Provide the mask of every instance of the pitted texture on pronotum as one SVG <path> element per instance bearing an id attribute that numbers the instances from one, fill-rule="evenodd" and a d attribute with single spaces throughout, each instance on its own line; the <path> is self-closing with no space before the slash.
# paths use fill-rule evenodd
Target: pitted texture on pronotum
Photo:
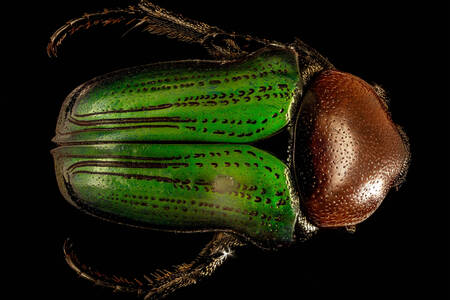
<path id="1" fill-rule="evenodd" d="M 359 78 L 349 74 L 336 71 L 325 71 L 318 76 L 304 97 L 297 123 L 296 162 L 297 177 L 304 208 L 310 220 L 319 227 L 336 227 L 357 224 L 364 220 L 374 212 L 403 171 L 409 156 L 408 148 L 402 139 L 398 129 L 392 121 L 384 103 L 371 86 Z"/>

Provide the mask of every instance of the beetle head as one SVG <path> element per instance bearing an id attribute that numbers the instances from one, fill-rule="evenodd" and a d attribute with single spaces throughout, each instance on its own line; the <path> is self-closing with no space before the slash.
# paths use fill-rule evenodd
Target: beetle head
<path id="1" fill-rule="evenodd" d="M 338 227 L 354 225 L 363 221 L 377 209 L 390 189 L 400 184 L 407 171 L 410 157 L 407 139 L 402 130 L 392 122 L 384 97 L 373 87 L 358 77 L 334 70 L 322 71 L 313 81 L 303 98 L 296 124 L 296 136 L 294 161 L 303 210 L 310 222 L 319 227 Z"/>

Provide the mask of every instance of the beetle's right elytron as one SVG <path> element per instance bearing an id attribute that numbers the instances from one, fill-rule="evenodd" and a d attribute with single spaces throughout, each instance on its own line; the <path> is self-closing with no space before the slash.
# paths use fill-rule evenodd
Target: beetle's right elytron
<path id="1" fill-rule="evenodd" d="M 203 45 L 216 60 L 208 61 L 195 60 L 152 64 L 122 70 L 94 78 L 74 90 L 66 99 L 61 109 L 54 141 L 61 145 L 53 151 L 59 188 L 66 199 L 75 206 L 94 216 L 132 226 L 180 232 L 216 231 L 215 237 L 192 263 L 179 265 L 172 270 L 139 279 L 104 275 L 80 264 L 69 244 L 65 247 L 67 263 L 82 276 L 106 287 L 145 295 L 146 299 L 161 297 L 208 276 L 225 261 L 233 248 L 250 243 L 266 248 L 276 248 L 306 237 L 320 228 L 352 226 L 363 221 L 375 211 L 391 188 L 398 186 L 406 174 L 410 154 L 407 140 L 401 129 L 392 122 L 382 90 L 372 86 L 355 76 L 337 70 L 325 58 L 299 40 L 290 45 L 236 34 L 229 34 L 217 28 L 173 14 L 149 2 L 143 0 L 136 6 L 87 15 L 69 22 L 52 35 L 48 50 L 52 55 L 67 35 L 90 26 L 118 23 L 133 23 L 149 32 Z M 248 143 L 263 140 L 284 130 L 290 133 L 289 160 L 285 162 Z"/>

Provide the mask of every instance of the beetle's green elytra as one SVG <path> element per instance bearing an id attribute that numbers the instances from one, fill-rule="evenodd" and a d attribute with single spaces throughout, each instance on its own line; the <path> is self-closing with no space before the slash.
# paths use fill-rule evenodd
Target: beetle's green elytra
<path id="1" fill-rule="evenodd" d="M 68 95 L 61 108 L 54 140 L 60 146 L 52 151 L 59 188 L 67 201 L 83 211 L 106 220 L 132 226 L 176 232 L 215 232 L 214 237 L 193 261 L 140 279 L 104 274 L 80 263 L 69 242 L 64 247 L 66 261 L 79 275 L 99 285 L 153 299 L 162 297 L 211 275 L 230 255 L 235 248 L 251 243 L 260 247 L 271 249 L 289 245 L 309 237 L 321 228 L 353 226 L 363 221 L 375 211 L 391 188 L 400 185 L 407 172 L 410 154 L 406 134 L 392 121 L 383 93 L 360 78 L 338 70 L 324 57 L 300 40 L 287 44 L 226 32 L 218 28 L 174 14 L 145 0 L 140 0 L 136 6 L 88 14 L 64 24 L 51 38 L 47 50 L 52 56 L 65 38 L 78 31 L 93 26 L 120 23 L 142 25 L 146 32 L 200 45 L 217 60 L 193 60 L 159 63 L 129 68 L 97 77 L 81 85 Z M 286 146 L 287 159 L 283 160 L 259 148 L 274 140 L 268 138 L 282 132 L 286 132 Z"/>
<path id="2" fill-rule="evenodd" d="M 64 146 L 58 148 L 53 152 L 55 159 L 60 188 L 68 200 L 77 206 L 95 215 L 121 222 L 140 226 L 178 231 L 232 230 L 266 246 L 273 244 L 289 243 L 293 241 L 294 226 L 298 209 L 298 201 L 291 187 L 289 170 L 285 164 L 272 155 L 249 145 L 217 144 L 213 145 L 197 144 L 105 144 L 99 145 Z"/>
<path id="3" fill-rule="evenodd" d="M 255 141 L 272 135 L 287 125 L 295 97 L 295 91 L 303 86 L 299 76 L 298 67 L 294 53 L 286 49 L 275 49 L 265 48 L 246 58 L 231 62 L 215 61 L 189 61 L 162 63 L 126 69 L 96 78 L 75 89 L 67 98 L 62 108 L 54 142 L 61 143 L 115 141 L 172 141 L 245 143 Z"/>

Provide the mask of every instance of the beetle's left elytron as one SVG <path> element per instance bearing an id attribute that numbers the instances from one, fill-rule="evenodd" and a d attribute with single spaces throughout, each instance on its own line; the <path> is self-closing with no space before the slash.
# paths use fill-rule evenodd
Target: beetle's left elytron
<path id="1" fill-rule="evenodd" d="M 362 222 L 375 211 L 390 189 L 401 182 L 407 170 L 409 157 L 407 140 L 401 129 L 392 122 L 386 103 L 380 91 L 357 77 L 337 70 L 322 56 L 299 40 L 290 45 L 234 34 L 228 34 L 217 28 L 173 14 L 146 1 L 141 1 L 138 6 L 92 14 L 70 21 L 53 35 L 48 50 L 50 54 L 56 54 L 56 48 L 67 35 L 95 24 L 105 25 L 120 22 L 137 24 L 149 32 L 201 44 L 218 60 L 206 61 L 195 60 L 160 63 L 125 69 L 95 78 L 78 87 L 66 99 L 61 110 L 54 140 L 60 146 L 53 151 L 59 188 L 68 201 L 85 212 L 107 220 L 140 227 L 181 232 L 216 231 L 215 237 L 192 263 L 179 265 L 170 272 L 143 280 L 100 275 L 87 267 L 81 267 L 69 245 L 65 248 L 68 264 L 84 277 L 104 286 L 145 295 L 147 299 L 161 297 L 211 274 L 223 262 L 233 248 L 250 243 L 266 248 L 274 248 L 290 244 L 315 232 L 318 228 L 350 226 Z M 284 162 L 269 153 L 248 144 L 274 135 L 286 129 L 290 134 L 289 160 Z"/>

